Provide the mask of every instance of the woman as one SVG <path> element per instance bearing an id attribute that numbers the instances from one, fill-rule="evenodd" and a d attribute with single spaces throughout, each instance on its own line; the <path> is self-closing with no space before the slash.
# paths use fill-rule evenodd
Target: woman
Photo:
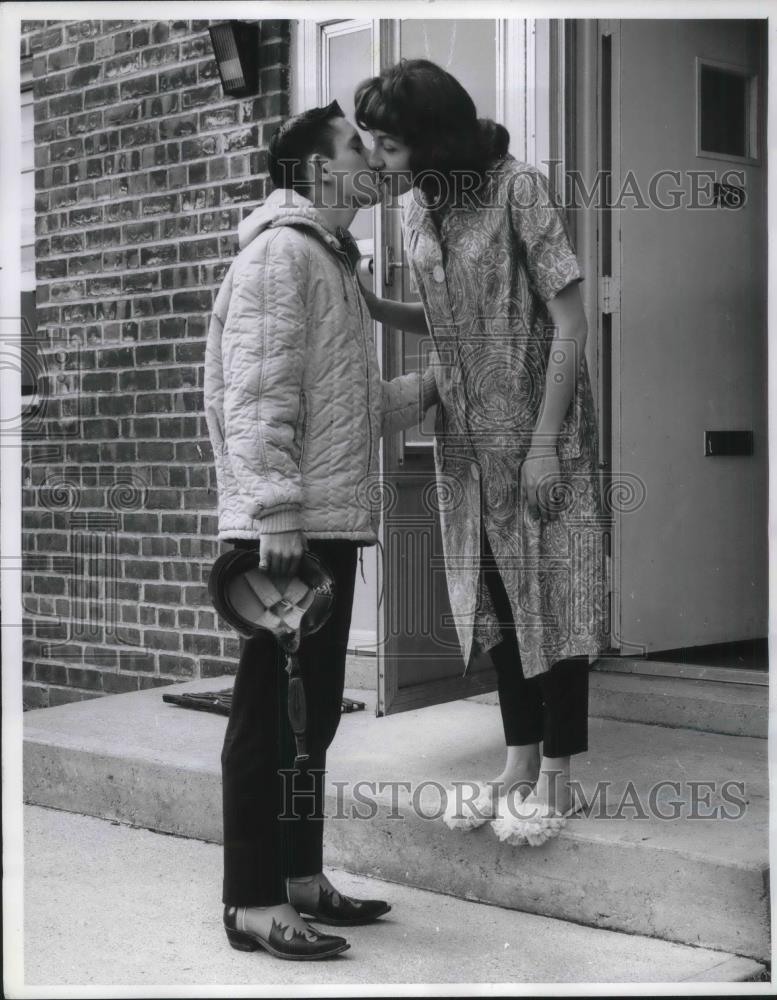
<path id="1" fill-rule="evenodd" d="M 455 78 L 428 60 L 404 61 L 360 85 L 355 96 L 357 123 L 374 137 L 370 163 L 395 197 L 404 194 L 402 224 L 407 258 L 422 304 L 398 304 L 367 295 L 372 317 L 393 327 L 433 333 L 439 399 L 434 455 L 439 482 L 456 483 L 452 501 L 441 513 L 448 588 L 467 670 L 471 657 L 488 649 L 497 671 L 499 700 L 507 748 L 506 766 L 494 780 L 479 784 L 476 802 L 448 804 L 447 823 L 470 829 L 490 819 L 499 839 L 538 845 L 558 833 L 572 807 L 570 756 L 587 751 L 588 657 L 599 654 L 603 644 L 602 506 L 599 492 L 596 423 L 584 352 L 587 330 L 578 284 L 582 275 L 542 173 L 508 155 L 509 134 L 501 125 L 478 119 L 472 99 Z"/>

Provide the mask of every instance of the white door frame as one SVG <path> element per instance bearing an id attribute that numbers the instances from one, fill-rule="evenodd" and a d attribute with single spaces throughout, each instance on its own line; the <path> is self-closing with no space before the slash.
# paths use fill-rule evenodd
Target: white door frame
<path id="1" fill-rule="evenodd" d="M 518 18 L 497 19 L 497 39 L 495 65 L 497 102 L 496 117 L 511 133 L 511 150 L 517 159 L 534 164 L 547 173 L 547 160 L 553 157 L 563 159 L 564 109 L 564 34 L 562 21 L 553 30 L 548 21 Z M 291 113 L 298 113 L 307 107 L 320 106 L 325 99 L 326 47 L 323 42 L 327 34 L 342 34 L 373 26 L 373 72 L 377 73 L 397 59 L 400 43 L 400 21 L 396 19 L 369 20 L 365 19 L 339 20 L 308 18 L 292 24 Z M 379 714 L 390 712 L 399 690 L 395 668 L 387 677 L 388 662 L 384 655 L 386 608 L 377 609 L 376 619 Z M 375 290 L 378 295 L 386 294 L 383 284 L 385 244 L 393 236 L 384 230 L 383 212 L 376 212 L 374 251 Z M 409 708 L 440 701 L 434 690 L 422 691 L 418 684 L 419 691 L 403 691 Z M 376 346 L 379 359 L 383 359 L 384 343 L 382 326 L 376 323 Z M 379 592 L 383 589 L 380 568 L 376 565 Z M 383 543 L 383 525 L 378 538 Z M 383 451 L 381 446 L 381 469 L 383 465 Z"/>

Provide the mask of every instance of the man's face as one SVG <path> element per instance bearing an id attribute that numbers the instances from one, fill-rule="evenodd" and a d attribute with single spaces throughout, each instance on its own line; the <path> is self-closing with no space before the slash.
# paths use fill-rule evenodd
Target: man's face
<path id="1" fill-rule="evenodd" d="M 335 203 L 330 207 L 367 208 L 373 206 L 380 200 L 382 192 L 375 172 L 368 163 L 368 152 L 364 146 L 360 135 L 354 125 L 344 118 L 337 117 L 331 121 L 333 137 L 332 143 L 333 155 L 323 161 L 324 170 L 323 177 L 327 183 L 327 190 L 335 198 Z"/>

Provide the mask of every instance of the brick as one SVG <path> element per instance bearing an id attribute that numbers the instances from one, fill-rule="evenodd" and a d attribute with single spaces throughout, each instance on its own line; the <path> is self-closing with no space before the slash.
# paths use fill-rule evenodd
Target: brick
<path id="1" fill-rule="evenodd" d="M 130 414 L 134 412 L 134 407 L 133 398 L 126 396 L 109 396 L 100 399 L 98 403 L 98 411 L 100 415 L 122 416 Z"/>
<path id="2" fill-rule="evenodd" d="M 125 368 L 133 365 L 133 349 L 129 347 L 115 348 L 105 349 L 98 352 L 98 368 Z"/>
<path id="3" fill-rule="evenodd" d="M 136 404 L 136 412 L 139 414 L 172 412 L 174 408 L 174 400 L 172 395 L 168 393 L 149 393 L 138 396 Z"/>
<path id="4" fill-rule="evenodd" d="M 132 274 L 123 276 L 121 280 L 122 284 L 122 290 L 129 293 L 150 292 L 155 290 L 159 283 L 159 273 L 150 271 L 148 272 L 139 272 Z"/>
<path id="5" fill-rule="evenodd" d="M 34 665 L 34 679 L 40 683 L 51 684 L 66 685 L 68 681 L 68 671 L 66 666 L 62 664 L 47 662 L 39 662 Z"/>
<path id="6" fill-rule="evenodd" d="M 32 35 L 29 40 L 30 52 L 34 53 L 60 46 L 63 40 L 63 32 L 61 27 L 53 27 Z"/>
<path id="7" fill-rule="evenodd" d="M 87 64 L 93 62 L 95 58 L 95 43 L 92 41 L 88 41 L 82 42 L 77 46 L 77 62 L 80 64 Z"/>
<path id="8" fill-rule="evenodd" d="M 142 247 L 140 253 L 140 261 L 143 266 L 153 266 L 177 261 L 178 257 L 178 246 L 173 244 L 160 244 L 162 245 L 151 247 Z"/>
<path id="9" fill-rule="evenodd" d="M 50 144 L 49 149 L 49 154 L 52 162 L 58 162 L 72 159 L 78 156 L 83 156 L 84 152 L 84 144 L 81 138 L 71 138 Z"/>
<path id="10" fill-rule="evenodd" d="M 104 270 L 118 270 L 131 269 L 137 267 L 140 259 L 139 250 L 124 250 L 120 251 L 109 251 L 102 254 Z"/>
<path id="11" fill-rule="evenodd" d="M 179 196 L 175 194 L 165 194 L 143 199 L 142 206 L 142 214 L 145 216 L 176 213 L 180 210 L 179 201 Z"/>
<path id="12" fill-rule="evenodd" d="M 147 502 L 150 509 L 170 509 L 175 510 L 180 508 L 181 504 L 181 498 L 180 494 L 177 490 L 155 489 L 151 489 L 148 493 L 148 498 Z"/>
<path id="13" fill-rule="evenodd" d="M 83 88 L 97 82 L 100 78 L 104 69 L 107 77 L 107 64 L 97 64 L 83 65 L 66 74 L 68 88 Z"/>
<path id="14" fill-rule="evenodd" d="M 85 108 L 92 108 L 117 103 L 119 96 L 119 90 L 117 84 L 108 84 L 88 90 L 84 93 L 83 102 Z"/>
<path id="15" fill-rule="evenodd" d="M 119 374 L 119 387 L 121 391 L 144 390 L 152 390 L 157 388 L 157 376 L 156 371 L 146 369 L 142 370 L 133 370 Z"/>
<path id="16" fill-rule="evenodd" d="M 144 48 L 142 55 L 142 63 L 144 67 L 158 67 L 179 61 L 180 48 L 178 42 L 156 47 Z"/>
<path id="17" fill-rule="evenodd" d="M 218 240 L 214 238 L 189 241 L 181 244 L 180 249 L 180 257 L 181 261 L 201 260 L 218 256 L 219 248 Z"/>
<path id="18" fill-rule="evenodd" d="M 104 462 L 108 461 L 133 462 L 137 459 L 137 450 L 136 446 L 133 442 L 119 441 L 107 441 L 99 445 L 99 460 Z"/>
<path id="19" fill-rule="evenodd" d="M 161 519 L 162 521 L 162 531 L 174 534 L 195 534 L 198 529 L 198 520 L 196 515 L 190 514 L 177 513 L 175 514 L 163 514 Z"/>
<path id="20" fill-rule="evenodd" d="M 196 66 L 182 66 L 159 73 L 159 88 L 160 93 L 167 91 L 179 91 L 186 87 L 196 84 L 197 79 Z"/>
<path id="21" fill-rule="evenodd" d="M 130 532 L 140 532 L 144 534 L 157 534 L 159 531 L 159 526 L 160 520 L 159 515 L 152 512 L 144 512 L 142 513 L 124 513 L 122 521 L 124 530 Z"/>
<path id="22" fill-rule="evenodd" d="M 182 93 L 181 104 L 183 109 L 187 109 L 197 108 L 217 101 L 222 98 L 221 86 L 219 82 L 213 82 L 205 85 L 186 90 Z"/>
<path id="23" fill-rule="evenodd" d="M 173 584 L 145 584 L 143 589 L 144 593 L 144 600 L 151 603 L 176 604 L 180 603 L 181 599 L 181 587 Z"/>
<path id="24" fill-rule="evenodd" d="M 72 67 L 75 64 L 77 51 L 75 47 L 71 47 L 51 52 L 45 57 L 40 57 L 45 59 L 47 68 L 49 72 L 54 72 Z M 33 67 L 34 76 L 40 75 L 34 62 Z"/>
<path id="25" fill-rule="evenodd" d="M 196 230 L 196 219 L 191 213 L 173 218 L 161 220 L 161 237 L 167 239 L 175 238 L 193 234 Z"/>
<path id="26" fill-rule="evenodd" d="M 143 645 L 148 649 L 165 649 L 169 651 L 181 649 L 181 639 L 177 632 L 164 632 L 160 630 L 152 629 L 147 629 L 143 634 Z"/>
<path id="27" fill-rule="evenodd" d="M 175 113 L 179 109 L 180 101 L 179 93 L 174 92 L 172 93 L 166 93 L 144 99 L 143 104 L 143 118 L 165 116 Z"/>
<path id="28" fill-rule="evenodd" d="M 188 326 L 188 321 L 182 317 L 167 317 L 160 320 L 160 325 L 159 329 L 161 338 L 172 338 L 181 337 L 191 333 Z"/>
<path id="29" fill-rule="evenodd" d="M 113 392 L 116 388 L 116 375 L 112 373 L 104 372 L 98 373 L 88 373 L 83 376 L 82 383 L 83 392 Z"/>
<path id="30" fill-rule="evenodd" d="M 221 189 L 222 194 L 221 196 L 222 204 L 226 204 L 249 201 L 255 201 L 261 199 L 262 191 L 256 179 L 235 183 L 224 184 Z"/>
<path id="31" fill-rule="evenodd" d="M 112 79 L 137 72 L 141 67 L 141 53 L 137 50 L 125 52 L 103 62 L 104 74 L 106 79 Z"/>
<path id="32" fill-rule="evenodd" d="M 144 97 L 157 92 L 157 89 L 161 89 L 161 76 L 159 82 L 159 88 L 157 86 L 157 76 L 153 74 L 146 76 L 122 81 L 120 88 L 120 94 L 122 99 L 128 99 L 140 97 Z"/>
<path id="33" fill-rule="evenodd" d="M 197 291 L 187 291 L 178 293 L 172 296 L 173 311 L 177 312 L 194 312 L 202 310 L 209 311 L 212 307 L 212 293 L 210 290 L 202 289 Z"/>
<path id="34" fill-rule="evenodd" d="M 159 230 L 158 223 L 150 221 L 146 221 L 125 226 L 123 232 L 125 241 L 132 243 L 148 242 L 159 238 Z"/>
<path id="35" fill-rule="evenodd" d="M 83 149 L 87 156 L 115 151 L 119 148 L 119 136 L 116 131 L 103 131 L 86 136 L 83 141 Z"/>
<path id="36" fill-rule="evenodd" d="M 103 689 L 106 694 L 116 694 L 137 691 L 139 687 L 139 677 L 135 674 L 114 672 L 105 672 L 102 677 L 103 683 Z"/>
<path id="37" fill-rule="evenodd" d="M 157 142 L 159 138 L 159 125 L 155 122 L 144 122 L 144 123 L 121 129 L 120 134 L 120 143 L 122 147 L 141 145 L 146 145 Z"/>
<path id="38" fill-rule="evenodd" d="M 214 636 L 205 635 L 201 633 L 192 633 L 188 634 L 184 633 L 183 637 L 183 651 L 193 653 L 200 655 L 207 655 L 218 656 L 220 652 L 220 643 L 218 637 Z"/>
<path id="39" fill-rule="evenodd" d="M 161 653 L 159 657 L 159 668 L 161 673 L 175 676 L 176 677 L 196 677 L 197 660 L 190 657 L 178 656 L 173 656 Z"/>
<path id="40" fill-rule="evenodd" d="M 199 112 L 199 127 L 200 131 L 205 131 L 215 129 L 222 129 L 226 126 L 237 124 L 239 117 L 238 105 L 232 105 L 227 107 L 214 109 L 209 109 Z"/>
<path id="41" fill-rule="evenodd" d="M 174 539 L 164 536 L 158 537 L 144 538 L 142 541 L 142 554 L 145 556 L 161 556 L 166 557 L 178 555 L 179 543 Z"/>
<path id="42" fill-rule="evenodd" d="M 200 677 L 215 677 L 235 674 L 238 665 L 233 661 L 225 659 L 204 658 L 200 659 Z"/>
<path id="43" fill-rule="evenodd" d="M 102 691 L 102 674 L 100 670 L 92 670 L 81 668 L 69 667 L 67 671 L 68 675 L 68 682 L 70 686 L 93 691 Z M 116 654 L 110 651 L 97 648 L 93 650 L 94 658 L 90 657 L 87 652 L 92 647 L 88 647 L 84 654 L 84 662 L 99 662 L 99 656 L 105 655 L 106 661 L 114 659 Z"/>
<path id="44" fill-rule="evenodd" d="M 166 389 L 191 388 L 197 386 L 197 370 L 189 367 L 177 367 L 173 368 L 160 370 L 158 374 L 159 385 L 160 389 Z M 196 427 L 191 435 L 196 434 Z"/>
<path id="45" fill-rule="evenodd" d="M 134 103 L 121 104 L 105 109 L 104 116 L 105 125 L 120 126 L 128 124 L 140 120 L 143 106 L 141 102 L 132 102 Z"/>
<path id="46" fill-rule="evenodd" d="M 147 560 L 143 561 L 128 560 L 123 563 L 123 573 L 126 578 L 144 580 L 158 580 L 160 577 L 160 563 Z"/>
<path id="47" fill-rule="evenodd" d="M 80 39 L 89 38 L 93 37 L 101 33 L 101 26 L 99 21 L 77 21 L 69 23 L 66 27 L 66 36 L 69 41 L 76 41 Z"/>
<path id="48" fill-rule="evenodd" d="M 156 21 L 151 28 L 151 40 L 154 44 L 163 43 L 169 38 L 170 32 L 170 27 L 169 22 L 163 21 Z"/>
<path id="49" fill-rule="evenodd" d="M 175 449 L 173 444 L 169 442 L 155 441 L 140 441 L 137 446 L 137 452 L 138 460 L 143 461 L 154 462 L 158 461 L 162 462 L 174 460 L 175 455 Z"/>
<path id="50" fill-rule="evenodd" d="M 171 139 L 189 136 L 196 134 L 198 129 L 197 116 L 192 114 L 162 120 L 159 124 L 159 135 L 161 139 Z"/>

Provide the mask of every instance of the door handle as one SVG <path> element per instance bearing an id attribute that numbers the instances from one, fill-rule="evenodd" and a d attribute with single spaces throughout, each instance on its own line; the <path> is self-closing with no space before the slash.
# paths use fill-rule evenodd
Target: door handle
<path id="1" fill-rule="evenodd" d="M 404 266 L 401 260 L 395 260 L 393 247 L 387 244 L 384 249 L 384 272 L 383 279 L 384 287 L 389 287 L 393 286 L 394 280 L 394 270 L 400 269 Z"/>

